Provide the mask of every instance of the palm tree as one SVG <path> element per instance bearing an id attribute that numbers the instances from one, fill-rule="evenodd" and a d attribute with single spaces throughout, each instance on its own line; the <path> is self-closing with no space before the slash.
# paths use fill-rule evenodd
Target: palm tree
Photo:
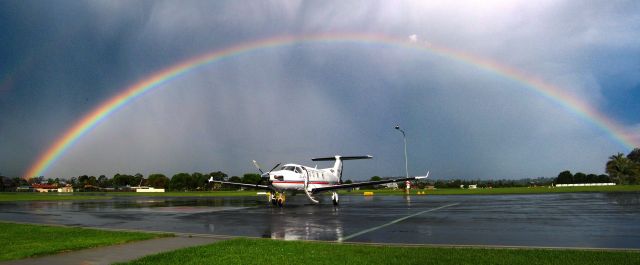
<path id="1" fill-rule="evenodd" d="M 627 158 L 636 163 L 640 163 L 640 148 L 634 148 L 627 156 Z"/>
<path id="2" fill-rule="evenodd" d="M 618 153 L 618 154 L 610 156 L 609 160 L 606 164 L 606 171 L 613 180 L 618 183 L 623 183 L 621 182 L 626 181 L 627 177 L 633 175 L 634 168 L 634 164 L 629 158 L 625 157 L 623 153 Z"/>

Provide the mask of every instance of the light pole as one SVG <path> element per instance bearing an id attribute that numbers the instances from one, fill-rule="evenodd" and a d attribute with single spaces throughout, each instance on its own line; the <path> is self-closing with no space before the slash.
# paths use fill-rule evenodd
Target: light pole
<path id="1" fill-rule="evenodd" d="M 406 135 L 404 131 L 405 130 L 402 130 L 398 124 L 397 126 L 396 124 L 395 129 L 401 132 L 403 136 L 404 144 L 404 150 L 405 166 L 405 170 L 406 178 L 408 178 L 408 169 L 407 152 L 407 148 Z"/>

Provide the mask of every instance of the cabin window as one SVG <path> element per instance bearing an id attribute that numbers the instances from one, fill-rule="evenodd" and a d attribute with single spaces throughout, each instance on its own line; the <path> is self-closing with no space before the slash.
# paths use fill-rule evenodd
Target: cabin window
<path id="1" fill-rule="evenodd" d="M 281 169 L 281 170 L 294 171 L 294 167 L 292 166 L 283 166 Z"/>

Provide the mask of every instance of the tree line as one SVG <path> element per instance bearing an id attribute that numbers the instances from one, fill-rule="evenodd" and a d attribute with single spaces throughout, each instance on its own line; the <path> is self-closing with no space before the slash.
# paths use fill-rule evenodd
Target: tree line
<path id="1" fill-rule="evenodd" d="M 19 178 L 10 178 L 0 175 L 0 191 L 15 191 L 17 187 L 28 186 L 35 184 L 47 184 L 60 187 L 70 185 L 79 191 L 95 191 L 107 189 L 122 190 L 128 187 L 141 186 L 146 186 L 156 188 L 163 188 L 172 191 L 192 191 L 218 189 L 237 189 L 208 182 L 209 178 L 216 180 L 246 183 L 257 184 L 261 179 L 260 174 L 250 173 L 244 174 L 242 177 L 236 176 L 229 177 L 226 173 L 219 171 L 206 174 L 197 172 L 191 173 L 177 173 L 170 178 L 163 174 L 157 173 L 151 174 L 145 178 L 142 174 L 138 173 L 133 175 L 123 174 L 116 174 L 111 178 L 106 177 L 105 175 L 93 176 L 84 175 L 67 179 L 38 177 L 29 179 Z"/>
<path id="2" fill-rule="evenodd" d="M 555 183 L 560 184 L 600 183 L 606 183 L 613 182 L 617 184 L 631 184 L 629 185 L 640 184 L 640 148 L 636 148 L 631 151 L 626 156 L 622 153 L 618 153 L 609 157 L 608 161 L 606 162 L 605 169 L 606 175 L 585 174 L 580 172 L 573 174 L 567 170 L 560 172 L 556 179 Z"/>
<path id="3" fill-rule="evenodd" d="M 139 173 L 133 175 L 123 174 L 116 174 L 111 178 L 101 175 L 97 177 L 84 175 L 68 179 L 39 177 L 27 179 L 17 177 L 11 178 L 0 175 L 0 191 L 15 191 L 17 187 L 29 186 L 35 183 L 40 184 L 48 184 L 60 186 L 70 185 L 81 191 L 111 188 L 116 189 L 124 187 L 141 186 L 147 186 L 157 188 L 162 188 L 172 191 L 190 191 L 220 189 L 237 189 L 237 187 L 224 186 L 208 182 L 209 177 L 215 180 L 256 184 L 261 182 L 260 174 L 248 173 L 241 176 L 230 176 L 220 171 L 205 174 L 197 172 L 191 173 L 178 173 L 169 178 L 163 174 L 157 173 L 151 174 L 146 178 Z M 625 156 L 622 152 L 609 157 L 605 167 L 606 175 L 587 174 L 579 172 L 574 174 L 567 170 L 562 172 L 555 178 L 544 178 L 511 180 L 507 179 L 495 180 L 472 180 L 466 179 L 417 181 L 413 184 L 418 188 L 423 188 L 427 186 L 433 186 L 437 188 L 458 188 L 462 185 L 476 184 L 480 187 L 510 187 L 541 186 L 557 184 L 600 183 L 613 182 L 620 184 L 640 184 L 640 148 L 635 148 Z M 370 180 L 382 180 L 380 176 L 374 176 Z M 350 179 L 343 183 L 353 183 Z M 405 183 L 399 183 L 401 189 Z"/>
<path id="4" fill-rule="evenodd" d="M 640 184 L 640 148 L 635 148 L 628 154 L 626 156 L 622 153 L 618 153 L 609 157 L 609 159 L 606 164 L 606 173 L 610 176 L 612 180 L 619 184 Z"/>

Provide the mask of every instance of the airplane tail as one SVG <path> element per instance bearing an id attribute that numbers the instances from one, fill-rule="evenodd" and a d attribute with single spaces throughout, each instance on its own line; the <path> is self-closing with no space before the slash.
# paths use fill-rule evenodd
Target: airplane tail
<path id="1" fill-rule="evenodd" d="M 343 165 L 342 161 L 348 160 L 369 159 L 374 158 L 370 155 L 362 156 L 341 156 L 337 155 L 333 157 L 331 157 L 313 158 L 312 161 L 335 161 L 334 165 L 331 170 L 334 173 L 339 177 L 340 183 L 342 183 L 342 171 Z"/>

